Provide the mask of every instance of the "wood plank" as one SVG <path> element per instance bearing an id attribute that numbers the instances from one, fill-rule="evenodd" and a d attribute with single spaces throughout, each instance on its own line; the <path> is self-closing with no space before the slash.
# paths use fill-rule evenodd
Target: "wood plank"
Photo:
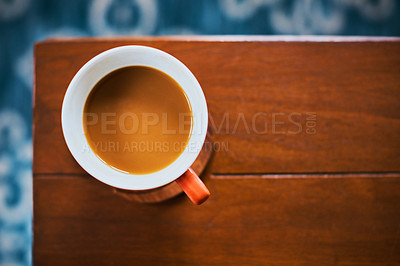
<path id="1" fill-rule="evenodd" d="M 68 152 L 62 136 L 60 122 L 60 113 L 63 96 L 72 77 L 84 63 L 97 54 L 112 47 L 130 44 L 147 45 L 162 49 L 178 58 L 191 69 L 203 87 L 208 103 L 210 114 L 216 127 L 222 124 L 222 130 L 216 132 L 215 141 L 226 148 L 215 153 L 213 173 L 300 173 L 323 172 L 361 172 L 400 171 L 400 48 L 400 41 L 396 39 L 355 40 L 332 42 L 308 42 L 301 39 L 297 41 L 251 41 L 238 37 L 239 41 L 222 39 L 211 41 L 153 38 L 95 39 L 41 42 L 35 46 L 35 68 L 36 74 L 34 124 L 34 173 L 84 173 Z M 316 134 L 307 134 L 307 119 L 313 117 L 307 112 L 316 113 Z M 298 130 L 298 126 L 289 120 L 289 114 L 294 114 L 291 118 L 303 128 L 299 134 L 290 134 Z M 229 116 L 229 125 L 225 128 L 224 115 Z M 285 123 L 276 126 L 273 133 L 273 121 Z M 267 133 L 257 134 L 266 125 Z M 255 116 L 261 112 L 267 115 Z M 249 129 L 244 126 L 243 117 Z M 251 125 L 254 118 L 255 128 Z"/>
<path id="2" fill-rule="evenodd" d="M 370 174 L 347 176 L 316 176 L 309 178 L 291 178 L 244 176 L 213 176 L 206 178 L 206 183 L 212 193 L 210 199 L 201 206 L 195 207 L 183 196 L 158 204 L 146 204 L 129 201 L 120 195 L 114 193 L 112 188 L 86 176 L 55 176 L 41 175 L 34 177 L 34 265 L 41 265 L 157 265 L 193 264 L 198 265 L 298 265 L 355 264 L 360 265 L 371 264 L 394 265 L 400 262 L 400 174 L 374 175 Z"/>

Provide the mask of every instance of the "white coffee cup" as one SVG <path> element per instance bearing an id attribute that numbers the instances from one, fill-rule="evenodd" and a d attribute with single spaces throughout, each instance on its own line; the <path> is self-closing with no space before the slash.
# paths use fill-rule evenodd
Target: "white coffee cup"
<path id="1" fill-rule="evenodd" d="M 146 46 L 130 45 L 110 49 L 96 56 L 86 63 L 76 74 L 69 85 L 64 98 L 61 117 L 63 134 L 67 145 L 73 156 L 83 169 L 95 178 L 104 183 L 117 188 L 131 190 L 149 190 L 165 185 L 171 182 L 176 181 L 195 204 L 200 204 L 208 198 L 209 194 L 208 190 L 199 178 L 190 168 L 200 152 L 206 137 L 208 122 L 208 112 L 205 97 L 198 81 L 187 67 L 176 58 L 160 50 Z M 116 170 L 100 160 L 90 148 L 84 133 L 83 120 L 84 107 L 87 97 L 96 84 L 104 77 L 113 71 L 128 66 L 146 66 L 154 68 L 167 74 L 177 82 L 185 92 L 192 108 L 193 117 L 192 132 L 187 147 L 175 161 L 162 170 L 148 174 L 140 175 L 129 174 Z"/>

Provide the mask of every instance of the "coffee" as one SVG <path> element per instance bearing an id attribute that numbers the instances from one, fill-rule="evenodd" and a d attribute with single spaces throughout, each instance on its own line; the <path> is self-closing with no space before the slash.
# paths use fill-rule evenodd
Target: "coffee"
<path id="1" fill-rule="evenodd" d="M 193 117 L 190 103 L 185 92 L 175 80 L 165 73 L 153 68 L 142 66 L 130 66 L 113 71 L 100 80 L 94 87 L 87 98 L 84 109 L 83 125 L 87 141 L 97 157 L 114 169 L 131 174 L 146 174 L 158 171 L 166 167 L 175 161 L 185 149 L 191 136 Z"/>

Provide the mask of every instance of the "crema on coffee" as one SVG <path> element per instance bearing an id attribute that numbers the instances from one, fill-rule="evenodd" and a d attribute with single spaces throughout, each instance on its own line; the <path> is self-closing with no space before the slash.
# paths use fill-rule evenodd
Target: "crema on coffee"
<path id="1" fill-rule="evenodd" d="M 120 171 L 133 174 L 146 174 L 158 171 L 173 163 L 182 153 L 187 146 L 191 135 L 193 120 L 191 106 L 186 94 L 179 84 L 167 74 L 156 69 L 144 66 L 130 66 L 113 71 L 100 80 L 92 89 L 87 99 L 84 107 L 83 124 L 85 135 L 90 147 L 99 159 L 111 167 Z"/>

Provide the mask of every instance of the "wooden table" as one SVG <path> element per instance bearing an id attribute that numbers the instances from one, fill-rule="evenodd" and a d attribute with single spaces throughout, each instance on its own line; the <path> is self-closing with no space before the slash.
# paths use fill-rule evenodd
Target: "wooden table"
<path id="1" fill-rule="evenodd" d="M 351 38 L 221 37 L 192 37 L 50 40 L 35 45 L 34 146 L 34 264 L 39 265 L 101 265 L 252 264 L 302 264 L 306 265 L 337 264 L 400 264 L 400 38 Z M 209 200 L 201 206 L 194 206 L 183 196 L 158 204 L 146 204 L 129 201 L 107 186 L 88 176 L 73 159 L 64 142 L 60 122 L 61 105 L 67 86 L 80 67 L 96 54 L 113 47 L 130 44 L 147 45 L 161 49 L 180 59 L 197 77 L 207 98 L 212 125 L 216 131 L 215 138 L 216 152 L 203 177 L 212 194 Z"/>

